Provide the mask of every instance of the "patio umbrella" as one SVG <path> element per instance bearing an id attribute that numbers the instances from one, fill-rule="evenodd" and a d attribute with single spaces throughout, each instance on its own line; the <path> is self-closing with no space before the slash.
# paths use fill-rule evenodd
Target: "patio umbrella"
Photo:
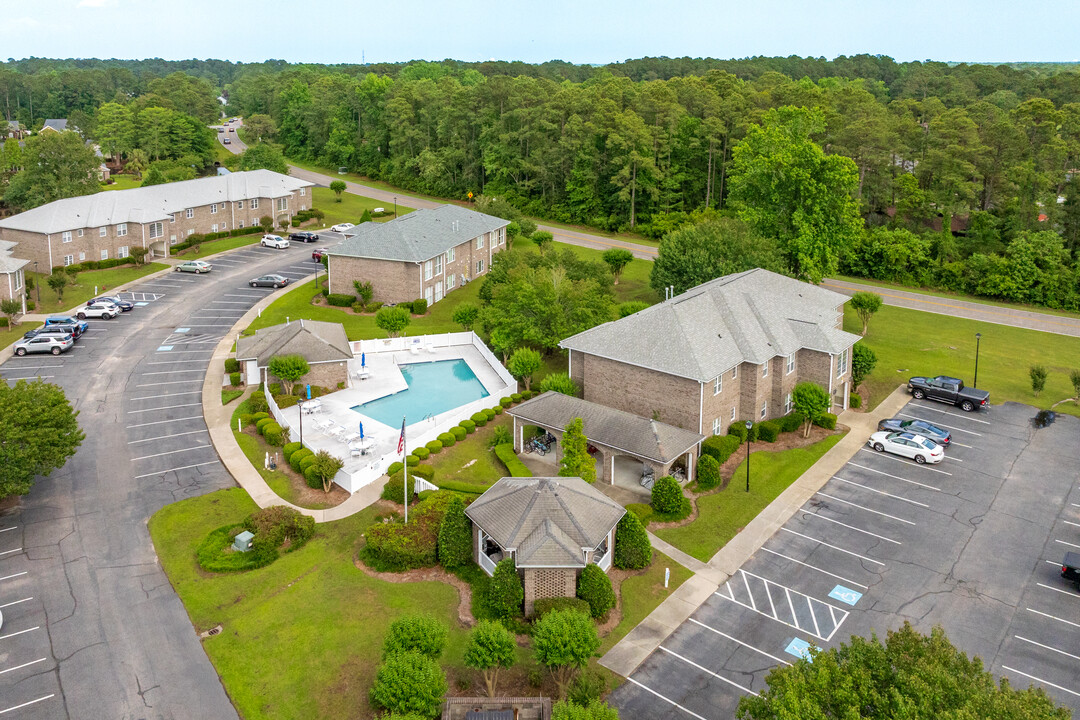
<path id="1" fill-rule="evenodd" d="M 366 353 L 362 352 L 361 359 L 361 367 L 364 368 L 366 364 Z"/>
<path id="2" fill-rule="evenodd" d="M 362 422 L 359 422 L 359 432 L 360 440 L 363 441 L 364 437 L 364 433 L 363 426 Z"/>
<path id="3" fill-rule="evenodd" d="M 265 453 L 264 464 L 264 469 L 268 469 L 269 467 L 269 452 Z"/>

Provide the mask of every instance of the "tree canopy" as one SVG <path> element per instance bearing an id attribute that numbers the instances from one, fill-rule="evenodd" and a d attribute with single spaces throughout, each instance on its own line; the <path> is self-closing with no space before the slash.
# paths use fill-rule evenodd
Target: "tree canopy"
<path id="1" fill-rule="evenodd" d="M 282 174 L 288 174 L 288 165 L 280 150 L 269 143 L 263 142 L 251 146 L 241 154 L 239 167 L 241 171 L 246 171 L 260 169 L 265 169 Z"/>
<path id="2" fill-rule="evenodd" d="M 0 381 L 0 492 L 0 499 L 12 495 L 24 495 L 30 491 L 37 476 L 47 476 L 54 470 L 63 466 L 76 451 L 85 437 L 77 422 L 78 412 L 74 410 L 60 387 L 38 379 L 33 381 L 19 380 L 12 386 Z"/>
<path id="3" fill-rule="evenodd" d="M 78 132 L 47 132 L 26 139 L 21 160 L 23 168 L 12 177 L 4 196 L 4 203 L 24 209 L 29 209 L 61 199 L 94 193 L 100 189 L 96 173 L 100 162 L 92 148 L 86 145 Z"/>
<path id="4" fill-rule="evenodd" d="M 691 288 L 718 277 L 757 268 L 783 273 L 788 271 L 777 240 L 756 234 L 742 221 L 730 218 L 714 218 L 695 225 L 687 225 L 668 234 L 661 240 L 657 257 L 650 272 L 650 286 L 662 295 L 665 288 L 673 286 L 675 294 L 680 294 Z"/>

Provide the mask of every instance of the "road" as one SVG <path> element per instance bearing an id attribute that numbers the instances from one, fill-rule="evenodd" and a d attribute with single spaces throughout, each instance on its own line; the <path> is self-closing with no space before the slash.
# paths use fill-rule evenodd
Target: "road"
<path id="1" fill-rule="evenodd" d="M 89 321 L 90 329 L 67 354 L 13 357 L 0 366 L 0 376 L 8 381 L 39 376 L 62 387 L 77 409 L 87 440 L 63 468 L 37 483 L 18 508 L 0 513 L 0 604 L 5 620 L 0 635 L 0 718 L 213 718 L 219 720 L 237 716 L 179 599 L 159 565 L 146 525 L 152 514 L 166 504 L 235 485 L 211 446 L 200 405 L 202 382 L 213 347 L 238 318 L 272 289 L 249 289 L 248 278 L 273 271 L 299 280 L 314 272 L 309 246 L 295 245 L 287 251 L 248 247 L 210 258 L 215 270 L 203 275 L 173 273 L 140 282 L 126 296 L 140 305 L 113 321 Z"/>

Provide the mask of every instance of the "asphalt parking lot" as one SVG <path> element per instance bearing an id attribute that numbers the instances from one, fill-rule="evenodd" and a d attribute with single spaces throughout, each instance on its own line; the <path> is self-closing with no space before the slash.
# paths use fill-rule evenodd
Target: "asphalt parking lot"
<path id="1" fill-rule="evenodd" d="M 1039 684 L 1059 703 L 1080 711 L 1080 591 L 1058 575 L 1064 551 L 1080 548 L 1080 419 L 1064 416 L 1042 430 L 1033 427 L 1034 408 L 1009 402 L 986 413 L 967 414 L 950 406 L 912 400 L 903 411 L 905 417 L 921 418 L 952 430 L 954 443 L 939 466 L 922 465 L 863 447 L 755 555 L 649 656 L 611 697 L 623 717 L 733 719 L 741 696 L 762 692 L 770 669 L 796 660 L 810 644 L 829 649 L 855 635 L 883 634 L 908 620 L 922 633 L 943 625 L 952 642 L 1017 687 Z"/>
<path id="2" fill-rule="evenodd" d="M 90 329 L 67 354 L 13 357 L 0 366 L 0 376 L 8 381 L 39 376 L 62 386 L 77 410 L 87 440 L 66 466 L 37 484 L 18 508 L 0 514 L 0 610 L 5 618 L 0 633 L 0 718 L 224 718 L 237 717 L 183 607 L 160 568 L 145 525 L 150 516 L 165 504 L 235 484 L 211 446 L 201 407 L 201 387 L 214 346 L 250 307 L 273 290 L 247 286 L 249 278 L 272 272 L 303 281 L 319 267 L 310 259 L 311 245 L 295 244 L 285 251 L 250 246 L 210 259 L 215 268 L 207 275 L 172 273 L 142 281 L 122 295 L 138 306 L 112 321 L 89 320 Z"/>

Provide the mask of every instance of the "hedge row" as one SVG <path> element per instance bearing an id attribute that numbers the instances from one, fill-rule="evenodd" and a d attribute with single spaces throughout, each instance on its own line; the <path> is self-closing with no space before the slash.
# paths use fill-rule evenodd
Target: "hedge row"
<path id="1" fill-rule="evenodd" d="M 453 496 L 449 493 L 435 493 L 418 504 L 411 513 L 408 525 L 401 522 L 377 523 L 369 527 L 365 535 L 367 543 L 366 554 L 378 570 L 400 571 L 415 568 L 435 566 L 437 559 L 437 547 L 439 527 L 448 504 Z"/>
<path id="2" fill-rule="evenodd" d="M 66 266 L 52 266 L 52 273 L 64 272 L 70 274 L 90 270 L 95 270 L 106 269 L 135 263 L 134 258 L 130 257 L 124 258 L 112 258 L 104 260 L 93 260 Z"/>
<path id="3" fill-rule="evenodd" d="M 519 458 L 515 452 L 512 443 L 504 443 L 495 446 L 494 451 L 496 456 L 504 465 L 511 476 L 516 477 L 532 477 L 532 473 Z"/>
<path id="4" fill-rule="evenodd" d="M 263 231 L 260 225 L 255 225 L 245 228 L 239 228 L 228 231 L 217 232 L 201 234 L 194 234 L 188 237 L 181 242 L 170 246 L 170 252 L 179 253 L 189 248 L 202 243 L 207 242 L 226 237 L 236 237 L 260 233 Z"/>

